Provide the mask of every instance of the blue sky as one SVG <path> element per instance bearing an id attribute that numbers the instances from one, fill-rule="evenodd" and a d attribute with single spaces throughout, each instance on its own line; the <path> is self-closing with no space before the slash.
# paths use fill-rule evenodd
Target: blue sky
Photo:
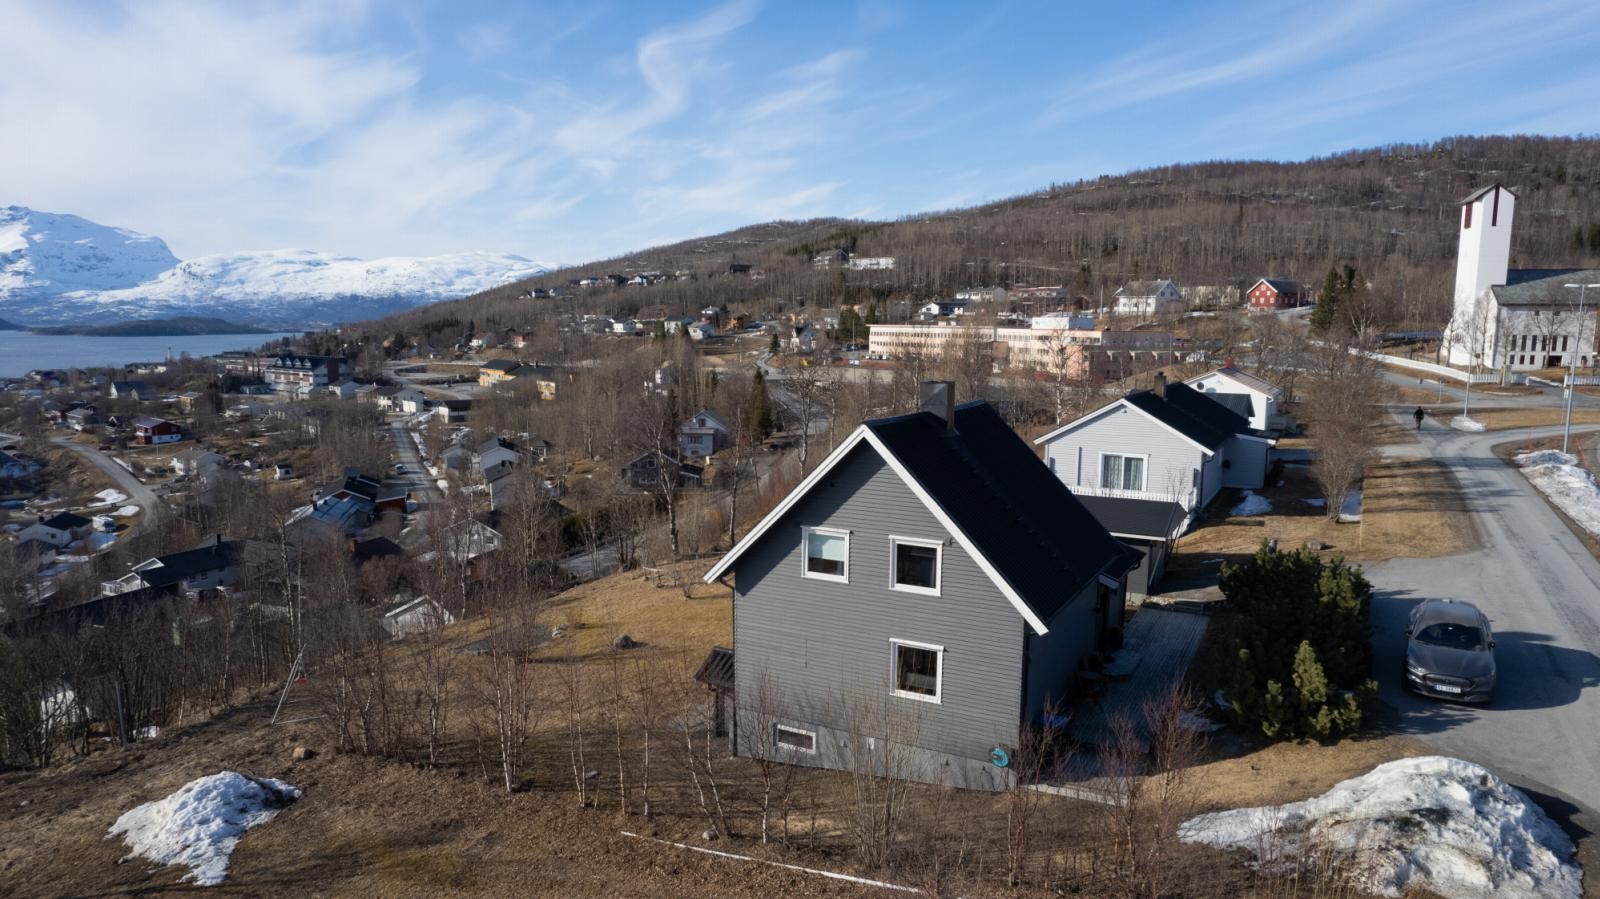
<path id="1" fill-rule="evenodd" d="M 371 257 L 488 249 L 568 264 L 769 219 L 821 216 L 893 217 L 1009 196 L 1063 181 L 1173 162 L 1226 158 L 1298 159 L 1358 147 L 1468 133 L 1600 133 L 1600 4 L 1589 0 L 1506 2 L 1195 3 L 947 2 L 896 0 L 790 3 L 461 2 L 51 3 L 0 0 L 0 200 L 162 235 L 179 256 L 295 246 Z"/>

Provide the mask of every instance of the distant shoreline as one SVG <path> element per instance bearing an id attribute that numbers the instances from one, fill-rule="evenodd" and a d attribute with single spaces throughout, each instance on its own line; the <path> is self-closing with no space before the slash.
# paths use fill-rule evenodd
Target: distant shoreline
<path id="1" fill-rule="evenodd" d="M 168 319 L 142 319 L 104 325 L 73 325 L 18 328 L 36 334 L 50 336 L 146 337 L 167 337 L 253 335 L 280 333 L 271 329 L 212 318 L 172 318 Z"/>

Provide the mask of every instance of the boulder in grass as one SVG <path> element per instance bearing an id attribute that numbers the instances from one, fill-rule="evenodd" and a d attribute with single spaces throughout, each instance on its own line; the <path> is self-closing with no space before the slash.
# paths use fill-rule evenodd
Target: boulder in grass
<path id="1" fill-rule="evenodd" d="M 630 635 L 625 633 L 617 636 L 612 642 L 612 648 L 620 650 L 627 650 L 635 648 L 638 644 Z"/>

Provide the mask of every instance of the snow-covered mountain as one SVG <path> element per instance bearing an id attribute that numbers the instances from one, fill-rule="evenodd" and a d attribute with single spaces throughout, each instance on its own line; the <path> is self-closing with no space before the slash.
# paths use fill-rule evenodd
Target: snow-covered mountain
<path id="1" fill-rule="evenodd" d="M 103 323 L 139 318 L 206 316 L 240 322 L 295 329 L 379 316 L 407 308 L 463 296 L 548 271 L 548 267 L 516 255 L 475 252 L 426 257 L 397 257 L 365 260 L 298 249 L 211 255 L 179 262 L 160 239 L 98 225 L 80 218 L 38 212 L 15 206 L 0 211 L 0 316 L 31 325 Z"/>

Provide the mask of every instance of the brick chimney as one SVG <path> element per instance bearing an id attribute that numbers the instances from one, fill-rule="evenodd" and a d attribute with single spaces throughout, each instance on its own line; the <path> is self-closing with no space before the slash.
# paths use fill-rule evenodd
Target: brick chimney
<path id="1" fill-rule="evenodd" d="M 943 420 L 948 428 L 954 428 L 954 381 L 923 381 L 920 388 L 920 411 L 932 413 Z"/>

